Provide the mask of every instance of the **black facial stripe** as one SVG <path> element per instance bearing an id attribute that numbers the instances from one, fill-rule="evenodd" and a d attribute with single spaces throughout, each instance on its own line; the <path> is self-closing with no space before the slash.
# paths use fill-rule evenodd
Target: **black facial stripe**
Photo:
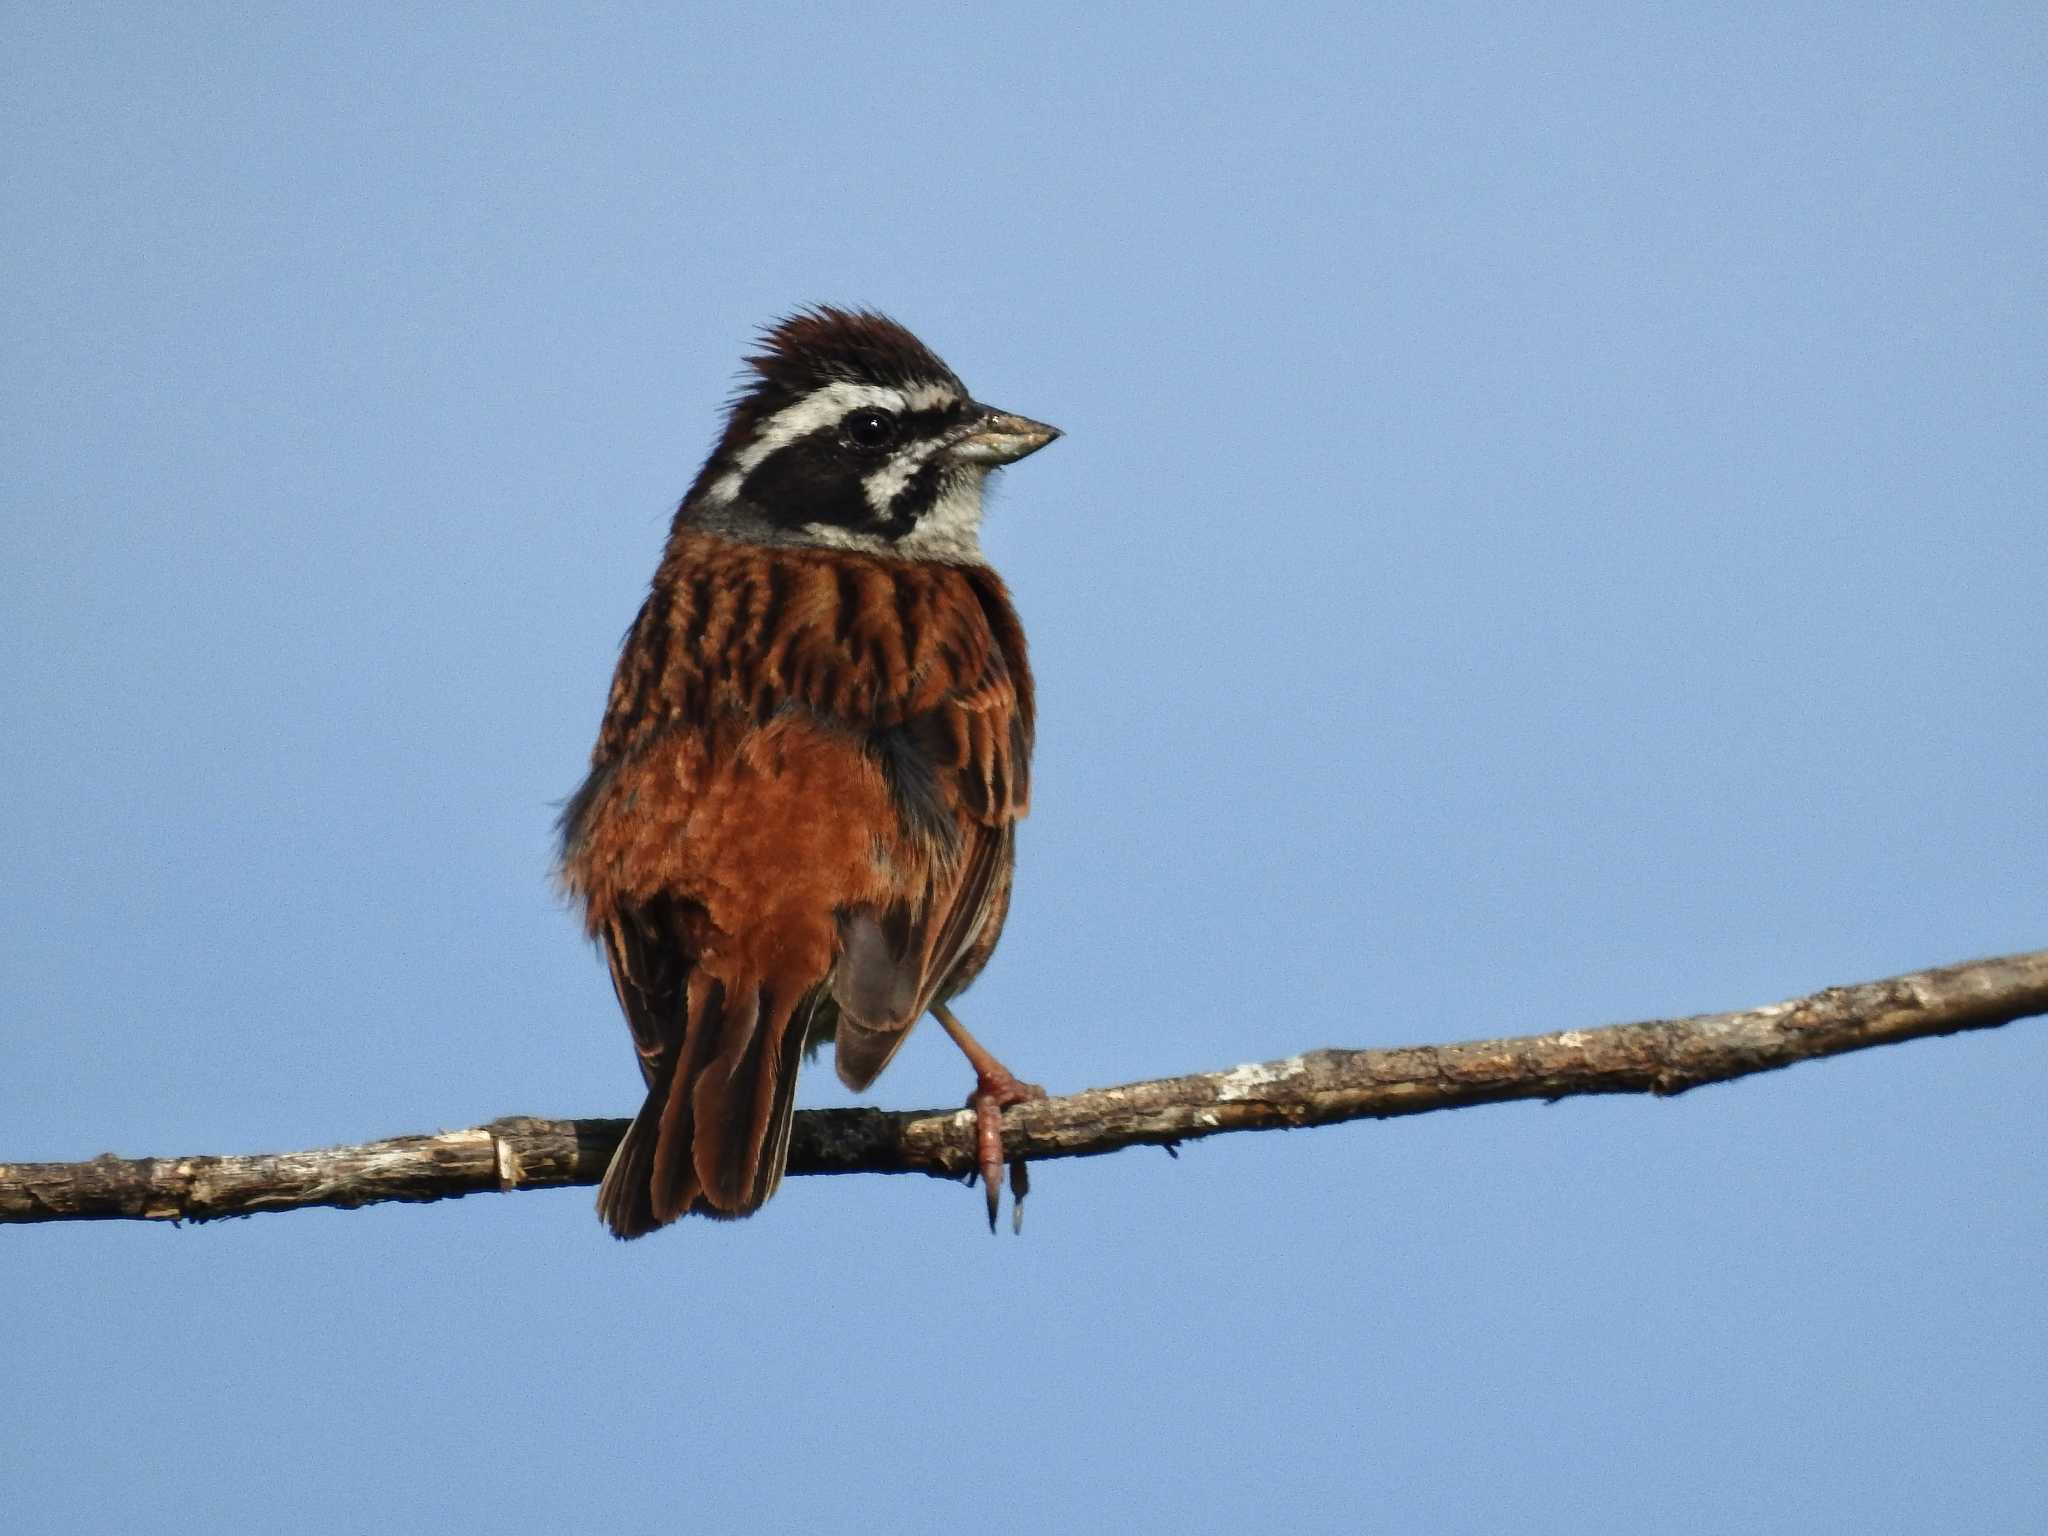
<path id="1" fill-rule="evenodd" d="M 899 413 L 897 431 L 888 448 L 867 451 L 847 440 L 847 419 L 873 407 L 860 407 L 777 448 L 745 475 L 738 495 L 776 526 L 797 530 L 808 525 L 835 526 L 895 541 L 910 533 L 943 493 L 949 469 L 936 458 L 936 443 L 974 414 L 971 402 L 963 398 L 947 404 Z M 864 482 L 896 462 L 927 454 L 881 514 L 871 507 Z"/>
<path id="2" fill-rule="evenodd" d="M 837 424 L 816 429 L 774 451 L 749 473 L 739 493 L 777 525 L 795 529 L 814 522 L 858 529 L 874 520 L 861 481 L 861 465 L 851 461 L 839 447 Z"/>
<path id="3" fill-rule="evenodd" d="M 890 502 L 887 516 L 877 530 L 892 541 L 904 537 L 914 529 L 919 519 L 932 508 L 945 485 L 947 467 L 935 457 L 922 464 Z"/>
<path id="4" fill-rule="evenodd" d="M 967 414 L 964 401 L 943 406 L 895 413 L 898 426 L 896 441 L 900 443 L 939 437 L 952 426 L 964 420 Z"/>

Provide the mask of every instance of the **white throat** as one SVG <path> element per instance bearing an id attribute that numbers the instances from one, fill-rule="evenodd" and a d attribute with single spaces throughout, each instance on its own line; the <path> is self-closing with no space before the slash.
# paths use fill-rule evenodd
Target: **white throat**
<path id="1" fill-rule="evenodd" d="M 909 533 L 893 541 L 871 532 L 826 524 L 807 524 L 803 530 L 804 542 L 827 547 L 856 550 L 888 558 L 962 565 L 987 564 L 980 541 L 986 471 L 970 465 L 951 480 L 947 488 Z"/>

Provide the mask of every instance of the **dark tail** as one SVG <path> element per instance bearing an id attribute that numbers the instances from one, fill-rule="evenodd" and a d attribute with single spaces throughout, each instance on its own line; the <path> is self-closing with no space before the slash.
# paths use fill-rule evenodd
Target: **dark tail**
<path id="1" fill-rule="evenodd" d="M 688 978 L 684 1042 L 671 1071 L 655 1082 L 607 1171 L 598 1199 L 599 1213 L 616 1236 L 636 1237 L 692 1212 L 725 1219 L 750 1215 L 775 1192 L 785 1168 L 803 1040 L 817 996 L 800 993 L 785 1004 L 768 985 L 727 985 L 700 966 Z"/>
<path id="2" fill-rule="evenodd" d="M 650 1184 L 660 1111 L 666 1096 L 666 1080 L 650 1093 L 615 1152 L 600 1187 L 596 1205 L 601 1218 L 617 1238 L 626 1239 L 641 1236 L 662 1224 L 653 1214 Z"/>

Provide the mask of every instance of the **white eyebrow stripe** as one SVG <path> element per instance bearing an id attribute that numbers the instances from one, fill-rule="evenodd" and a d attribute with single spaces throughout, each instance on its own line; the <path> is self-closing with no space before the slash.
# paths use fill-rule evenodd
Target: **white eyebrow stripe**
<path id="1" fill-rule="evenodd" d="M 906 407 L 903 391 L 888 387 L 839 380 L 814 390 L 764 420 L 746 446 L 732 459 L 733 467 L 710 486 L 710 499 L 727 504 L 737 500 L 746 477 L 771 454 L 817 429 L 836 423 L 848 411 L 862 406 L 900 412 Z"/>
<path id="2" fill-rule="evenodd" d="M 732 467 L 710 486 L 709 499 L 728 504 L 738 499 L 746 477 L 775 451 L 823 427 L 835 424 L 849 411 L 864 407 L 899 413 L 939 409 L 963 399 L 959 391 L 943 383 L 924 383 L 909 389 L 842 380 L 819 387 L 764 420 L 746 446 L 732 459 Z M 873 503 L 875 477 L 870 477 L 869 498 Z M 886 511 L 887 498 L 875 510 Z M 889 491 L 891 499 L 900 485 Z"/>
<path id="3" fill-rule="evenodd" d="M 776 450 L 822 427 L 835 424 L 849 411 L 862 407 L 877 408 L 900 414 L 906 407 L 904 391 L 885 386 L 839 381 L 818 388 L 766 419 L 744 449 L 734 458 L 735 472 L 742 479 Z"/>

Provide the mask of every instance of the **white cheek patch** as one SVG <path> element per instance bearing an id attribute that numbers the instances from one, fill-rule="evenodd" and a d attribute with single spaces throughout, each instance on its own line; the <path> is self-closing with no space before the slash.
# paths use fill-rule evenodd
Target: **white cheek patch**
<path id="1" fill-rule="evenodd" d="M 829 524 L 809 524 L 803 529 L 803 542 L 817 546 L 858 551 L 897 560 L 926 560 L 958 565 L 979 565 L 987 562 L 979 541 L 984 474 L 970 473 L 956 478 L 907 535 L 893 541 L 878 534 Z"/>
<path id="2" fill-rule="evenodd" d="M 986 563 L 978 536 L 983 516 L 982 495 L 986 474 L 979 471 L 953 476 L 936 502 L 918 521 L 912 531 L 897 542 L 896 549 L 903 557 L 966 564 Z"/>
<path id="3" fill-rule="evenodd" d="M 904 490 L 929 456 L 929 452 L 914 458 L 906 454 L 900 454 L 892 459 L 882 468 L 865 478 L 862 483 L 867 504 L 879 519 L 886 517 L 896 496 Z"/>

